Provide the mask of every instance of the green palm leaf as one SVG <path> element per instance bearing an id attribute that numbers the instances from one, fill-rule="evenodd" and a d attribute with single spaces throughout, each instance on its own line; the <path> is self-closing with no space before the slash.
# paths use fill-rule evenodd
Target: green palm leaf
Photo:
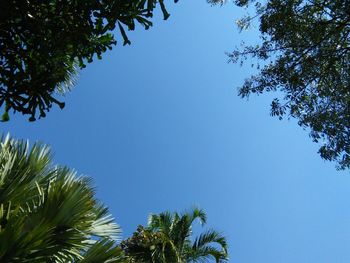
<path id="1" fill-rule="evenodd" d="M 110 263 L 121 262 L 119 263 L 125 262 L 122 256 L 121 257 L 122 252 L 120 248 L 115 246 L 113 241 L 107 239 L 103 239 L 93 244 L 84 255 L 84 257 L 82 260 L 78 260 L 77 263 Z"/>
<path id="2" fill-rule="evenodd" d="M 227 259 L 227 243 L 225 237 L 216 231 L 212 230 L 208 230 L 195 239 L 193 243 L 192 247 L 187 247 L 187 252 L 189 255 L 189 260 L 195 262 L 206 262 L 202 259 L 208 259 L 212 257 L 218 262 L 222 261 Z M 216 244 L 216 246 L 212 245 Z M 221 249 L 217 248 L 220 247 Z"/>
<path id="3" fill-rule="evenodd" d="M 28 142 L 14 140 L 7 136 L 2 138 L 0 146 L 0 262 L 79 262 L 83 260 L 88 260 L 87 256 L 96 257 L 97 252 L 105 251 L 100 262 L 109 262 L 108 259 L 118 258 L 119 249 L 117 249 L 114 242 L 120 234 L 120 229 L 109 214 L 108 209 L 104 206 L 94 197 L 95 193 L 90 177 L 77 176 L 75 172 L 65 167 L 59 167 L 52 164 L 50 151 L 47 146 L 36 144 L 30 149 Z M 114 252 L 113 257 L 107 256 Z"/>
<path id="4" fill-rule="evenodd" d="M 130 262 L 157 263 L 176 263 L 199 262 L 210 262 L 213 258 L 217 263 L 222 262 L 227 260 L 227 243 L 225 237 L 213 230 L 209 230 L 203 233 L 192 242 L 192 225 L 197 218 L 202 226 L 207 222 L 206 213 L 201 209 L 197 208 L 194 208 L 182 214 L 167 212 L 160 213 L 159 215 L 152 214 L 149 216 L 148 225 L 145 229 L 141 225 L 131 238 L 123 241 L 121 246 Z"/>

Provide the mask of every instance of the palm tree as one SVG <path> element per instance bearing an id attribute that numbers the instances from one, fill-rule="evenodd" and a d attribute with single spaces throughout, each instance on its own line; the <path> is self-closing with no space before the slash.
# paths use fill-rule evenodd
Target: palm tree
<path id="1" fill-rule="evenodd" d="M 1 139 L 0 148 L 0 262 L 29 262 L 33 263 L 56 262 L 92 263 L 97 262 L 116 262 L 120 259 L 121 251 L 115 244 L 115 240 L 120 233 L 120 229 L 109 214 L 108 209 L 94 197 L 94 189 L 90 178 L 84 177 L 78 177 L 74 171 L 64 167 L 53 166 L 50 151 L 47 146 L 36 144 L 30 149 L 27 142 L 13 140 L 8 136 Z"/>
<path id="2" fill-rule="evenodd" d="M 197 218 L 203 226 L 206 222 L 206 215 L 204 211 L 195 207 L 194 209 L 181 215 L 177 213 L 164 212 L 158 215 L 150 215 L 148 225 L 146 228 L 139 226 L 137 230 L 132 237 L 122 242 L 121 246 L 130 262 L 159 263 L 175 263 L 204 262 L 209 262 L 213 258 L 217 263 L 226 261 L 228 259 L 227 250 L 227 243 L 225 237 L 216 231 L 212 230 L 208 230 L 201 234 L 192 241 L 191 237 L 192 233 L 192 224 Z"/>

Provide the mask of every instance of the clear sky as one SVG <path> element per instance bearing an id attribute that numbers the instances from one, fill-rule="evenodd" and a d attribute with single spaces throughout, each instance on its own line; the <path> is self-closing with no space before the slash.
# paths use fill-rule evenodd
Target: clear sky
<path id="1" fill-rule="evenodd" d="M 81 72 L 76 88 L 65 97 L 66 109 L 51 111 L 45 119 L 30 124 L 21 116 L 13 117 L 9 123 L 0 124 L 3 132 L 10 132 L 14 137 L 49 143 L 53 149 L 55 162 L 74 168 L 80 173 L 93 176 L 98 190 L 98 197 L 108 205 L 127 238 L 135 229 L 138 224 L 146 224 L 147 214 L 170 210 L 181 211 L 194 205 L 204 208 L 208 215 L 208 226 L 222 231 L 228 238 L 230 249 L 230 262 L 249 263 L 348 263 L 350 259 L 350 181 L 349 172 L 337 172 L 334 164 L 325 162 L 317 154 L 318 146 L 311 142 L 307 132 L 298 127 L 294 120 L 279 121 L 269 116 L 270 96 L 253 97 L 248 101 L 237 98 L 237 87 L 255 70 L 250 67 L 250 61 L 244 68 L 228 63 L 225 52 L 230 51 L 243 40 L 254 41 L 256 30 L 239 35 L 234 22 L 242 13 L 231 4 L 221 7 L 212 7 L 204 1 L 182 1 L 176 4 L 169 4 L 170 17 L 168 21 L 162 21 L 159 14 L 155 19 L 155 25 L 149 32 L 139 29 L 129 34 L 133 45 L 125 47 L 119 45 L 111 52 L 105 54 L 102 61 L 96 61 Z"/>

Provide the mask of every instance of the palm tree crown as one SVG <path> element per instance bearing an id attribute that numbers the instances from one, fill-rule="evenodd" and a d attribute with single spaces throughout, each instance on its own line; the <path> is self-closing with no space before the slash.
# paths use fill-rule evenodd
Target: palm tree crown
<path id="1" fill-rule="evenodd" d="M 193 223 L 197 218 L 202 225 L 206 223 L 206 215 L 204 211 L 195 207 L 190 211 L 183 214 L 165 212 L 158 215 L 150 215 L 148 225 L 146 228 L 139 226 L 137 230 L 132 237 L 122 242 L 121 246 L 129 258 L 131 262 L 160 263 L 178 263 L 201 262 L 209 262 L 213 258 L 217 263 L 226 261 L 228 259 L 227 252 L 227 243 L 225 238 L 219 232 L 212 230 L 208 230 L 201 234 L 193 240 L 191 239 Z"/>
<path id="2" fill-rule="evenodd" d="M 0 141 L 0 262 L 77 262 L 81 263 L 106 262 L 115 262 L 120 254 L 120 248 L 116 247 L 114 240 L 118 237 L 120 230 L 109 213 L 107 208 L 95 199 L 91 179 L 86 177 L 77 177 L 75 172 L 67 168 L 52 165 L 51 155 L 48 147 L 37 144 L 30 149 L 27 142 L 13 140 L 8 136 Z"/>

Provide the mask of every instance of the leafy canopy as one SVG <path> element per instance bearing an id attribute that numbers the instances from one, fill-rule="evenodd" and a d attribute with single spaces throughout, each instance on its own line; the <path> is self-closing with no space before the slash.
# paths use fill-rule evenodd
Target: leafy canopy
<path id="1" fill-rule="evenodd" d="M 275 98 L 271 104 L 271 115 L 279 117 L 288 116 L 298 119 L 299 125 L 310 130 L 310 137 L 321 144 L 319 152 L 324 160 L 337 161 L 339 169 L 350 168 L 350 38 L 350 0 L 271 0 L 265 1 L 243 0 L 236 0 L 237 5 L 246 7 L 253 4 L 256 11 L 254 16 L 246 16 L 238 21 L 238 26 L 242 29 L 248 28 L 253 19 L 258 18 L 260 23 L 261 44 L 254 46 L 246 46 L 242 49 L 229 54 L 231 61 L 235 62 L 239 61 L 243 62 L 247 57 L 252 57 L 261 61 L 263 66 L 258 66 L 258 73 L 247 79 L 239 90 L 239 95 L 244 98 L 252 94 L 259 94 L 269 92 L 277 92 L 282 95 Z"/>
<path id="2" fill-rule="evenodd" d="M 41 1 L 37 0 L 2 0 L 0 4 L 0 107 L 4 107 L 3 121 L 9 120 L 9 110 L 30 115 L 29 121 L 34 121 L 38 116 L 44 118 L 54 103 L 62 109 L 65 104 L 57 100 L 56 96 L 70 89 L 74 83 L 74 77 L 78 68 L 83 68 L 96 57 L 101 59 L 103 53 L 112 48 L 117 42 L 112 32 L 119 32 L 125 46 L 130 43 L 125 31 L 135 29 L 137 23 L 147 29 L 153 25 L 150 19 L 157 4 L 161 9 L 165 20 L 169 15 L 162 0 L 70 0 L 66 1 L 58 0 Z"/>

